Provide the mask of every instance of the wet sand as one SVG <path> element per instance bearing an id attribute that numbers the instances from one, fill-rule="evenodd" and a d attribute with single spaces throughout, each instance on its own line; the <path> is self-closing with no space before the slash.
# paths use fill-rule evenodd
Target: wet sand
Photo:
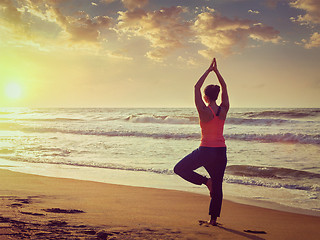
<path id="1" fill-rule="evenodd" d="M 255 240 L 270 239 L 318 239 L 320 235 L 320 217 L 293 213 L 236 203 L 224 199 L 222 209 L 222 216 L 218 220 L 219 226 L 211 226 L 199 221 L 205 221 L 209 219 L 208 213 L 209 197 L 203 195 L 177 191 L 124 186 L 86 181 L 37 176 L 0 169 L 0 240 L 5 239 L 191 239 L 251 239 Z"/>

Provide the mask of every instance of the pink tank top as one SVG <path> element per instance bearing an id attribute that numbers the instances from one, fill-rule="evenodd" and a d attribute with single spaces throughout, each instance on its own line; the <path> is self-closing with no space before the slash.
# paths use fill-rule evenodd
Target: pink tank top
<path id="1" fill-rule="evenodd" d="M 223 131 L 225 120 L 221 120 L 218 116 L 217 117 L 211 107 L 209 105 L 209 107 L 212 112 L 214 116 L 214 117 L 211 121 L 207 122 L 201 122 L 200 120 L 201 134 L 201 142 L 200 146 L 205 147 L 226 147 L 225 142 L 225 140 L 223 136 Z"/>

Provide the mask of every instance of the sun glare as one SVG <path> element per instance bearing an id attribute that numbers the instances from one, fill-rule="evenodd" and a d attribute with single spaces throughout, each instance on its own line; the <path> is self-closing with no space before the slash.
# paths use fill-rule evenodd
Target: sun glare
<path id="1" fill-rule="evenodd" d="M 22 90 L 21 86 L 17 83 L 9 83 L 6 87 L 6 94 L 9 98 L 14 99 L 20 98 L 22 95 Z"/>

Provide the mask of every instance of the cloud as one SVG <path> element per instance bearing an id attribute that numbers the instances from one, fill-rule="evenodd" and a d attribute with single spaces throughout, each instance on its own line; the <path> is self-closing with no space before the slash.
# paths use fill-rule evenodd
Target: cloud
<path id="1" fill-rule="evenodd" d="M 299 9 L 305 10 L 306 12 L 306 14 L 297 16 L 298 17 L 292 20 L 295 21 L 302 23 L 301 24 L 311 25 L 309 24 L 320 24 L 320 1 L 318 0 L 293 0 L 295 1 L 290 1 L 289 5 L 294 8 Z"/>
<path id="2" fill-rule="evenodd" d="M 193 67 L 201 65 L 201 63 L 199 63 L 199 60 L 191 57 L 185 58 L 184 58 L 181 56 L 180 56 L 176 59 L 179 61 L 182 63 L 183 63 L 183 65 L 187 64 L 189 66 Z"/>
<path id="3" fill-rule="evenodd" d="M 283 1 L 285 0 L 266 0 L 264 3 L 265 5 L 271 8 L 276 8 L 278 2 Z M 290 0 L 286 0 L 284 1 L 288 1 Z"/>
<path id="4" fill-rule="evenodd" d="M 248 11 L 249 13 L 254 14 L 259 14 L 260 12 L 259 11 L 249 10 Z"/>
<path id="5" fill-rule="evenodd" d="M 22 10 L 19 10 L 12 1 L 8 0 L 4 0 L 6 1 L 0 1 L 0 22 L 2 26 L 6 29 L 10 29 L 13 31 L 19 32 L 23 32 L 27 31 L 28 27 L 28 24 L 24 23 L 22 20 Z"/>
<path id="6" fill-rule="evenodd" d="M 309 40 L 310 41 L 306 43 L 304 47 L 307 49 L 316 48 L 316 47 L 320 47 L 320 34 L 317 32 L 316 32 L 312 34 Z"/>
<path id="7" fill-rule="evenodd" d="M 132 60 L 132 57 L 126 57 L 125 55 L 128 51 L 128 49 L 119 49 L 115 51 L 109 51 L 108 50 L 107 55 L 113 58 L 117 58 L 121 59 Z"/>
<path id="8" fill-rule="evenodd" d="M 67 36 L 69 41 L 76 42 L 89 42 L 93 43 L 93 42 L 97 43 L 99 41 L 100 31 L 98 30 L 111 27 L 113 21 L 111 17 L 105 16 L 96 16 L 92 18 L 84 12 L 78 12 L 73 16 L 64 15 L 58 7 L 52 6 L 47 5 L 47 9 L 45 11 L 45 15 L 47 20 L 55 23 L 59 25 Z"/>
<path id="9" fill-rule="evenodd" d="M 303 15 L 300 15 L 296 17 L 291 17 L 292 22 L 299 22 L 303 25 L 305 25 L 320 24 L 320 1 L 318 0 L 266 0 L 265 3 L 268 7 L 274 8 L 276 7 L 278 2 L 286 2 L 288 3 L 290 7 L 298 9 L 304 10 L 307 12 Z"/>
<path id="10" fill-rule="evenodd" d="M 28 29 L 36 22 L 42 21 L 41 25 L 49 22 L 56 24 L 56 28 L 61 28 L 55 43 L 60 44 L 64 41 L 64 44 L 69 42 L 80 44 L 99 44 L 100 32 L 101 29 L 107 29 L 113 25 L 113 19 L 107 16 L 96 16 L 92 18 L 83 11 L 76 12 L 72 15 L 63 14 L 58 5 L 66 0 L 30 0 L 21 2 L 22 5 L 18 8 L 14 6 L 13 1 L 7 0 L 0 3 L 0 8 L 3 13 L 2 20 L 11 23 L 11 29 L 15 29 L 19 26 L 24 26 L 25 31 L 29 30 L 28 34 L 32 36 L 32 40 L 36 42 L 41 40 L 39 38 L 45 38 L 45 34 L 43 32 L 47 31 L 45 28 L 41 34 L 37 30 L 33 33 Z M 23 34 L 20 34 L 20 37 L 27 37 L 27 33 Z M 49 30 L 46 36 L 50 35 Z"/>
<path id="11" fill-rule="evenodd" d="M 208 48 L 207 50 L 203 50 L 198 53 L 206 57 L 211 57 L 215 53 L 220 53 L 225 55 L 229 55 L 234 53 L 232 49 L 236 46 L 243 48 L 245 47 L 249 39 L 260 40 L 260 41 L 277 43 L 280 39 L 279 34 L 280 32 L 269 26 L 247 19 L 240 19 L 238 18 L 230 19 L 226 17 L 222 17 L 220 13 L 216 14 L 205 12 L 198 15 L 193 28 L 196 33 L 196 39 Z"/>
<path id="12" fill-rule="evenodd" d="M 118 46 L 121 50 L 117 51 L 99 48 L 108 44 L 102 44 L 108 37 L 107 33 L 113 31 L 121 38 L 134 36 L 146 40 L 148 44 L 145 56 L 156 61 L 162 61 L 176 50 L 202 44 L 207 48 L 199 52 L 203 56 L 213 55 L 211 53 L 233 54 L 235 48 L 246 48 L 249 40 L 277 43 L 280 39 L 279 34 L 273 27 L 265 25 L 253 20 L 236 18 L 232 19 L 223 16 L 215 10 L 208 7 L 202 7 L 199 14 L 190 13 L 186 7 L 176 6 L 150 11 L 141 8 L 148 4 L 148 0 L 121 0 L 128 11 L 119 11 L 117 20 L 105 15 L 90 16 L 87 11 L 97 5 L 92 1 L 87 1 L 78 9 L 74 6 L 70 7 L 71 2 L 64 0 L 27 0 L 23 1 L 3 0 L 0 3 L 0 22 L 1 26 L 17 36 L 22 44 L 28 44 L 39 49 L 52 49 L 56 47 L 63 47 L 82 48 L 96 50 L 100 49 L 102 54 L 107 52 L 107 56 L 130 59 L 122 46 Z M 100 0 L 100 2 L 110 3 L 116 0 Z M 248 10 L 253 13 L 258 11 Z M 308 43 L 313 45 L 313 40 Z"/>
<path id="13" fill-rule="evenodd" d="M 129 9 L 129 10 L 133 10 L 135 8 L 141 8 L 145 6 L 148 2 L 148 0 L 122 0 L 123 3 L 125 7 Z"/>
<path id="14" fill-rule="evenodd" d="M 147 57 L 154 60 L 161 61 L 175 50 L 181 48 L 186 47 L 186 43 L 191 42 L 191 38 L 196 38 L 198 43 L 205 45 L 209 49 L 198 52 L 206 57 L 216 52 L 229 55 L 233 53 L 232 48 L 237 47 L 244 48 L 249 39 L 277 43 L 280 39 L 279 32 L 272 27 L 247 19 L 242 20 L 238 18 L 230 19 L 226 17 L 222 17 L 220 13 L 216 13 L 213 9 L 207 12 L 203 12 L 198 15 L 194 21 L 186 21 L 181 18 L 181 14 L 188 10 L 178 5 L 177 7 L 165 8 L 155 11 L 147 12 L 142 9 L 138 8 L 124 12 L 119 12 L 119 21 L 116 27 L 119 33 L 131 34 L 142 37 L 150 42 L 150 46 L 154 49 L 146 53 Z"/>
<path id="15" fill-rule="evenodd" d="M 289 6 L 293 8 L 299 9 L 305 11 L 305 14 L 299 15 L 295 17 L 291 17 L 290 19 L 293 23 L 294 22 L 300 23 L 300 25 L 308 25 L 312 27 L 316 25 L 320 24 L 320 0 L 266 0 L 266 4 L 273 7 L 276 7 L 277 3 L 281 1 L 288 2 Z M 295 42 L 295 44 L 302 46 L 307 49 L 315 48 L 320 47 L 320 36 L 318 32 L 314 32 L 308 41 L 304 39 L 299 43 L 300 42 Z"/>
<path id="16" fill-rule="evenodd" d="M 62 20 L 61 25 L 64 29 L 70 36 L 70 40 L 71 40 L 75 42 L 94 42 L 98 43 L 99 41 L 100 33 L 99 29 L 109 28 L 110 27 L 112 23 L 112 19 L 110 17 L 106 16 L 97 16 L 93 18 L 87 16 L 82 18 L 77 19 L 67 18 L 67 19 L 71 21 L 63 21 Z"/>
<path id="17" fill-rule="evenodd" d="M 192 23 L 181 19 L 180 15 L 187 10 L 180 6 L 175 6 L 170 8 L 162 8 L 156 11 L 146 12 L 142 9 L 136 9 L 125 12 L 119 12 L 119 22 L 116 27 L 121 33 L 130 33 L 144 38 L 150 42 L 153 50 L 148 52 L 146 56 L 151 59 L 160 61 L 176 49 L 184 47 L 185 38 L 191 36 L 191 32 L 190 27 Z"/>
<path id="18" fill-rule="evenodd" d="M 19 11 L 18 10 L 15 5 L 14 5 L 12 1 L 6 0 L 4 1 L 0 1 L 0 9 L 2 12 L 2 18 L 13 23 L 21 23 L 21 17 L 22 13 Z"/>
<path id="19" fill-rule="evenodd" d="M 281 39 L 281 37 L 279 35 L 280 32 L 272 27 L 261 23 L 256 23 L 258 24 L 253 24 L 248 31 L 249 35 L 249 37 L 256 40 L 260 40 L 265 42 L 269 42 L 278 43 Z"/>
<path id="20" fill-rule="evenodd" d="M 117 0 L 100 0 L 101 2 L 105 2 L 107 4 L 111 3 Z"/>
<path id="21" fill-rule="evenodd" d="M 146 5 L 148 4 L 149 0 L 121 0 L 122 4 L 123 2 L 124 7 L 125 7 L 130 10 L 132 10 L 136 8 L 142 8 Z M 113 2 L 117 0 L 101 0 L 101 2 L 104 2 L 108 4 Z"/>

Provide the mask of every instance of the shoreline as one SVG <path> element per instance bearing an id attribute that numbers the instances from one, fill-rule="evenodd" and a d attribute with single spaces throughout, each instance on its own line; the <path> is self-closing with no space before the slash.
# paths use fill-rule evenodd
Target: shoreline
<path id="1" fill-rule="evenodd" d="M 314 239 L 319 236 L 320 217 L 286 212 L 237 203 L 227 200 L 223 200 L 222 215 L 217 221 L 223 225 L 216 227 L 198 224 L 199 219 L 205 221 L 209 219 L 207 212 L 210 198 L 204 195 L 180 191 L 127 186 L 72 179 L 48 177 L 15 172 L 8 170 L 0 169 L 0 198 L 1 202 L 0 223 L 0 239 L 20 239 L 27 236 L 37 239 L 49 239 L 53 237 L 73 239 L 91 237 L 98 239 L 146 239 L 150 237 L 158 239 L 176 239 L 180 238 L 199 239 L 275 239 Z M 252 232 L 244 232 L 248 229 Z"/>
<path id="2" fill-rule="evenodd" d="M 33 166 L 23 165 L 7 160 L 0 159 L 1 161 L 0 169 L 7 170 L 18 173 L 27 174 L 43 177 L 58 178 L 99 183 L 103 183 L 123 186 L 149 188 L 154 189 L 167 190 L 180 191 L 188 193 L 197 194 L 208 196 L 206 188 L 197 187 L 192 190 L 192 186 L 185 190 L 183 186 L 191 185 L 185 181 L 184 181 L 179 178 L 179 182 L 180 186 L 172 185 L 173 179 L 169 180 L 170 184 L 164 184 L 167 180 L 160 178 L 163 176 L 157 176 L 158 178 L 156 184 L 147 183 L 143 182 L 144 177 L 148 178 L 151 176 L 144 176 L 144 174 L 151 174 L 142 172 L 141 177 L 142 181 L 136 185 L 128 184 L 126 183 L 133 177 L 136 184 L 138 179 L 135 172 L 127 172 L 124 176 L 124 172 L 121 174 L 116 170 L 110 169 L 105 169 L 101 170 L 106 172 L 102 174 L 109 177 L 97 180 L 92 174 L 89 168 L 89 175 L 86 171 L 81 171 L 81 177 L 78 176 L 80 170 L 76 167 L 72 168 L 69 165 L 67 169 L 59 168 L 57 172 L 56 166 L 42 164 L 41 170 L 35 171 L 23 171 L 22 169 L 28 168 L 33 169 Z M 224 183 L 224 200 L 229 200 L 233 202 L 248 205 L 292 213 L 295 213 L 320 217 L 320 211 L 296 207 L 297 206 L 290 206 L 265 199 L 255 199 L 243 196 L 233 196 L 231 192 L 237 190 L 232 184 Z M 162 186 L 158 187 L 161 181 Z M 117 177 L 117 181 L 112 180 Z M 117 175 L 113 172 L 117 171 Z"/>
<path id="3" fill-rule="evenodd" d="M 320 211 L 311 210 L 294 207 L 287 206 L 277 203 L 265 200 L 257 200 L 244 197 L 224 196 L 224 200 L 227 200 L 235 203 L 247 205 L 264 208 L 272 210 L 276 210 L 278 211 L 291 213 L 305 215 L 311 216 L 320 217 Z"/>

